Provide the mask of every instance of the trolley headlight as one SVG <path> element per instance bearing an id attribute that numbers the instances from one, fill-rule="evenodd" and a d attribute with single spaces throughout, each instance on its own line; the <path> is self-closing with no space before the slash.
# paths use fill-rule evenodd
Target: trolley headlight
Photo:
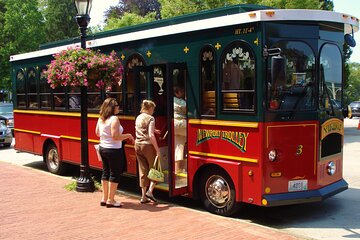
<path id="1" fill-rule="evenodd" d="M 277 153 L 276 150 L 272 149 L 274 150 L 270 150 L 268 155 L 269 159 L 271 162 L 275 161 L 277 157 Z"/>
<path id="2" fill-rule="evenodd" d="M 336 166 L 334 162 L 330 161 L 327 165 L 327 172 L 330 176 L 335 174 L 336 170 Z"/>

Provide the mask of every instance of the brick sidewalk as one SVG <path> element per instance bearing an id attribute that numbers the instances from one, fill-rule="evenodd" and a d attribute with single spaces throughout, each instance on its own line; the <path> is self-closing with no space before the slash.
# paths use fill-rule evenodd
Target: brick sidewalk
<path id="1" fill-rule="evenodd" d="M 149 240 L 156 239 L 234 239 L 259 240 L 263 239 L 290 240 L 300 239 L 279 231 L 230 218 L 226 218 L 203 212 L 193 210 L 171 204 L 145 205 L 139 204 L 137 198 L 122 195 L 116 197 L 125 205 L 119 209 L 100 207 L 99 203 L 101 196 L 101 192 L 87 193 L 69 192 L 63 188 L 70 180 L 29 168 L 21 167 L 0 161 L 0 190 L 1 194 L 0 203 L 0 239 L 4 240 L 29 239 L 116 239 L 145 239 Z"/>

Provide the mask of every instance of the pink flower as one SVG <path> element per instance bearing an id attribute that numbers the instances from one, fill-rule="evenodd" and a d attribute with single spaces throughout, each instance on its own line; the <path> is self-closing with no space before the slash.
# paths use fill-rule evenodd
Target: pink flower
<path id="1" fill-rule="evenodd" d="M 48 82 L 52 88 L 60 86 L 85 86 L 96 87 L 102 89 L 111 87 L 111 85 L 116 84 L 122 79 L 123 69 L 120 59 L 117 57 L 116 52 L 112 51 L 110 55 L 102 54 L 99 50 L 95 51 L 90 49 L 73 48 L 69 48 L 54 55 L 54 59 L 47 65 L 48 69 L 43 74 L 48 78 Z M 97 79 L 89 78 L 90 72 L 96 72 Z"/>

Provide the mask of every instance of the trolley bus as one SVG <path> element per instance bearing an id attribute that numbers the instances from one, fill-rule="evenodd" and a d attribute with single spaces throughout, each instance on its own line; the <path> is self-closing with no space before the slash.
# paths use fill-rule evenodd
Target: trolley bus
<path id="1" fill-rule="evenodd" d="M 162 156 L 162 167 L 166 181 L 156 186 L 171 196 L 182 195 L 201 200 L 208 211 L 225 216 L 233 214 L 244 203 L 267 207 L 320 201 L 347 189 L 349 184 L 343 179 L 343 150 L 344 132 L 343 121 L 346 111 L 339 106 L 343 97 L 344 43 L 355 46 L 352 35 L 359 29 L 359 19 L 342 13 L 316 10 L 283 10 L 254 5 L 237 5 L 227 7 L 95 34 L 87 37 L 87 48 L 99 49 L 105 53 L 116 51 L 124 66 L 124 78 L 121 84 L 114 87 L 108 92 L 88 88 L 88 120 L 89 164 L 91 168 L 101 169 L 101 163 L 97 159 L 93 145 L 99 142 L 94 132 L 100 105 L 108 95 L 115 97 L 122 106 L 119 118 L 126 132 L 134 133 L 134 122 L 143 99 L 152 99 L 158 105 L 155 112 L 156 126 L 162 132 L 158 137 Z M 42 45 L 38 51 L 11 56 L 12 70 L 16 150 L 41 155 L 50 172 L 60 174 L 65 170 L 67 164 L 80 164 L 80 110 L 70 105 L 70 98 L 80 94 L 79 89 L 67 87 L 51 89 L 42 73 L 54 54 L 69 47 L 80 46 L 79 39 L 71 39 Z M 174 125 L 174 89 L 177 85 L 185 88 L 186 110 L 185 143 L 181 145 L 182 160 L 176 164 L 177 144 L 175 140 L 178 130 Z M 133 144 L 124 143 L 124 154 L 126 163 L 124 175 L 137 177 L 137 165 Z"/>

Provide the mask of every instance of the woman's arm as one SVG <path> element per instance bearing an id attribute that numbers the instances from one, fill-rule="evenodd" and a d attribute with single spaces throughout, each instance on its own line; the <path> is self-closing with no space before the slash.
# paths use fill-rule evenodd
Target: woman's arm
<path id="1" fill-rule="evenodd" d="M 155 123 L 154 121 L 150 121 L 149 126 L 148 133 L 149 131 L 149 136 L 150 140 L 156 151 L 158 156 L 160 156 L 160 150 L 158 146 L 156 138 L 154 132 L 155 134 Z"/>
<path id="2" fill-rule="evenodd" d="M 117 117 L 116 119 L 112 121 L 111 126 L 111 135 L 113 139 L 118 140 L 123 140 L 130 139 L 133 144 L 134 140 L 134 139 L 132 135 L 130 134 L 120 134 L 119 130 L 120 126 L 120 122 Z"/>
<path id="3" fill-rule="evenodd" d="M 99 137 L 100 137 L 100 133 L 99 124 L 100 119 L 98 119 L 95 131 L 96 136 Z"/>

